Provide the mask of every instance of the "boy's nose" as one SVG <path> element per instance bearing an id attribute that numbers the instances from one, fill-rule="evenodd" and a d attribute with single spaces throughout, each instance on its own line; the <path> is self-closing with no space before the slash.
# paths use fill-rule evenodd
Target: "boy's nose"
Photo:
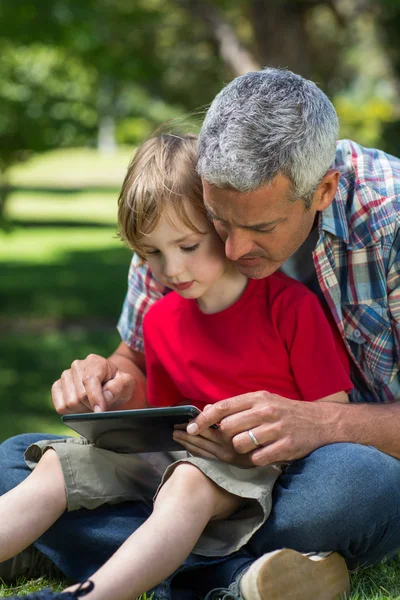
<path id="1" fill-rule="evenodd" d="M 176 279 L 183 272 L 184 268 L 184 267 L 181 261 L 176 259 L 174 260 L 172 259 L 165 261 L 164 268 L 164 274 L 167 278 L 172 279 Z"/>

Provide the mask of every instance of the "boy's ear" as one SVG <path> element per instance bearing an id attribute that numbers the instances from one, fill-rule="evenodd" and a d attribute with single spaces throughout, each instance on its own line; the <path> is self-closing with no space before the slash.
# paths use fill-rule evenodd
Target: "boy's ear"
<path id="1" fill-rule="evenodd" d="M 331 170 L 326 173 L 318 187 L 314 197 L 313 208 L 317 211 L 321 211 L 329 207 L 333 200 L 335 196 L 338 187 L 340 176 L 340 172 L 337 170 Z"/>

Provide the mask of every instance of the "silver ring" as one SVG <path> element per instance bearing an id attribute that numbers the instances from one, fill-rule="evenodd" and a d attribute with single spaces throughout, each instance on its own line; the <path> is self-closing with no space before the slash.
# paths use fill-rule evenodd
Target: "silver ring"
<path id="1" fill-rule="evenodd" d="M 262 446 L 261 445 L 261 443 L 259 442 L 254 434 L 251 429 L 247 431 L 247 432 L 250 438 L 256 447 Z"/>

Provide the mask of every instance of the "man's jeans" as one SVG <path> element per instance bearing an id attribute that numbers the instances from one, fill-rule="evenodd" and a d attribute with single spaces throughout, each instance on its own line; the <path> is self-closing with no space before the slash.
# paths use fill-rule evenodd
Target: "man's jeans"
<path id="1" fill-rule="evenodd" d="M 369 447 L 353 444 L 342 443 L 323 447 L 301 460 L 293 462 L 275 484 L 272 513 L 266 523 L 254 536 L 246 548 L 226 558 L 209 559 L 193 555 L 189 557 L 173 579 L 171 591 L 170 580 L 156 589 L 156 600 L 193 600 L 213 588 L 228 586 L 240 571 L 263 553 L 279 548 L 288 547 L 304 552 L 337 550 L 344 556 L 350 568 L 379 562 L 383 557 L 395 554 L 400 545 L 400 461 Z M 126 503 L 118 505 L 107 505 L 91 511 L 84 509 L 64 514 L 34 545 L 49 557 L 68 578 L 77 581 L 85 580 L 110 557 L 131 533 L 141 525 L 151 512 L 151 506 L 145 503 Z M 14 437 L 0 445 L 0 494 L 4 493 L 22 481 L 30 472 L 23 459 L 24 449 L 39 439 L 55 439 L 55 435 L 27 434 Z"/>

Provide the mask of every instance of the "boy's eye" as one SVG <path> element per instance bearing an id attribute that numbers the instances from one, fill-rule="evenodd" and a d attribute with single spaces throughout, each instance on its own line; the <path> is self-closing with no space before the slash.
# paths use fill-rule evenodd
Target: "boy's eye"
<path id="1" fill-rule="evenodd" d="M 196 250 L 199 246 L 201 244 L 197 243 L 194 245 L 185 247 L 181 247 L 181 250 L 185 252 L 192 252 Z"/>
<path id="2" fill-rule="evenodd" d="M 149 256 L 150 255 L 155 255 L 159 254 L 159 250 L 156 250 L 150 251 L 149 250 L 145 253 Z"/>

